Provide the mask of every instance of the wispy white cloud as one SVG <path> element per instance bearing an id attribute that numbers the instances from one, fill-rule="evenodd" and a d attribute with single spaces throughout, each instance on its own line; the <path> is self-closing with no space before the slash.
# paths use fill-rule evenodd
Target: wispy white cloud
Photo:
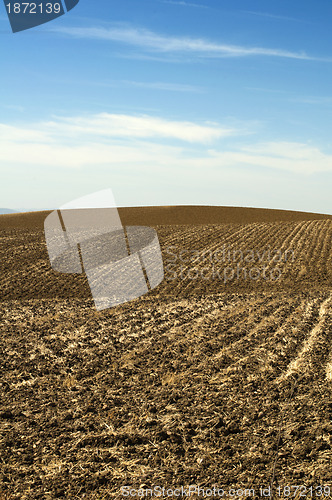
<path id="1" fill-rule="evenodd" d="M 150 82 L 128 81 L 125 80 L 121 82 L 123 84 L 131 86 L 150 89 L 154 90 L 158 90 L 176 92 L 187 92 L 202 93 L 205 91 L 201 87 L 185 84 L 180 84 L 164 82 Z"/>
<path id="2" fill-rule="evenodd" d="M 289 99 L 293 102 L 301 103 L 305 104 L 324 105 L 331 105 L 332 103 L 332 97 L 328 96 L 299 96 Z"/>
<path id="3" fill-rule="evenodd" d="M 332 104 L 332 96 L 311 96 L 301 95 L 297 92 L 287 90 L 267 88 L 255 87 L 243 87 L 247 90 L 263 93 L 267 93 L 278 94 L 283 95 L 285 100 L 286 99 L 291 102 L 309 104 L 328 105 Z"/>
<path id="4" fill-rule="evenodd" d="M 198 124 L 190 122 L 171 121 L 161 118 L 146 116 L 112 115 L 104 113 L 80 117 L 55 118 L 47 122 L 14 126 L 0 123 L 0 163 L 4 169 L 14 165 L 58 169 L 88 167 L 92 169 L 111 167 L 120 175 L 124 167 L 130 173 L 142 168 L 147 176 L 158 170 L 186 176 L 190 171 L 203 180 L 208 174 L 212 178 L 223 171 L 242 172 L 244 167 L 249 173 L 281 171 L 295 173 L 301 177 L 322 172 L 332 173 L 332 155 L 324 152 L 314 145 L 304 143 L 279 141 L 263 143 L 240 144 L 236 147 L 227 145 L 227 137 L 240 131 L 231 130 L 216 124 Z"/>
<path id="5" fill-rule="evenodd" d="M 40 144 L 41 143 L 50 142 L 51 138 L 42 128 L 40 124 L 33 126 L 34 125 L 24 126 L 14 126 L 0 123 L 0 142 L 3 147 L 5 147 L 6 143 L 29 143 L 31 144 L 36 143 Z"/>
<path id="6" fill-rule="evenodd" d="M 75 137 L 89 136 L 91 138 L 97 137 L 112 138 L 167 139 L 184 141 L 192 143 L 208 143 L 214 140 L 234 134 L 234 130 L 214 124 L 198 124 L 193 122 L 181 121 L 173 121 L 147 115 L 138 116 L 118 114 L 101 113 L 95 115 L 61 118 L 43 124 L 43 130 L 47 130 L 52 133 Z"/>
<path id="7" fill-rule="evenodd" d="M 161 53 L 177 53 L 208 57 L 235 57 L 258 56 L 277 57 L 303 60 L 330 61 L 330 59 L 322 59 L 310 56 L 303 51 L 297 52 L 281 49 L 258 47 L 249 47 L 225 44 L 214 42 L 201 38 L 179 37 L 163 35 L 142 28 L 126 27 L 113 27 L 109 28 L 97 27 L 72 27 L 58 26 L 47 29 L 55 32 L 74 37 L 109 41 L 122 43 L 149 51 Z"/>
<path id="8" fill-rule="evenodd" d="M 243 87 L 247 90 L 255 91 L 260 92 L 269 93 L 286 94 L 286 93 L 289 94 L 289 91 L 279 89 L 275 89 L 259 87 Z"/>
<path id="9" fill-rule="evenodd" d="M 215 123 L 197 123 L 186 121 L 177 121 L 146 115 L 133 115 L 101 113 L 86 116 L 56 117 L 50 121 L 20 126 L 0 124 L 0 140 L 4 148 L 7 143 L 18 144 L 40 144 L 71 141 L 75 145 L 77 141 L 87 143 L 94 143 L 95 141 L 106 142 L 119 139 L 144 139 L 175 140 L 199 144 L 207 144 L 211 142 L 238 133 L 233 128 L 223 127 Z"/>
<path id="10" fill-rule="evenodd" d="M 159 0 L 160 3 L 175 5 L 186 7 L 190 7 L 207 9 L 210 8 L 209 6 L 195 3 L 188 2 L 180 0 Z"/>
<path id="11" fill-rule="evenodd" d="M 5 109 L 11 110 L 13 111 L 17 111 L 21 113 L 25 111 L 25 109 L 24 107 L 20 105 L 6 104 L 1 104 L 0 106 Z"/>
<path id="12" fill-rule="evenodd" d="M 247 11 L 243 11 L 244 13 L 261 17 L 269 18 L 273 19 L 290 21 L 301 22 L 308 22 L 301 19 L 292 17 L 275 14 L 265 12 L 255 11 L 249 11 L 245 10 Z"/>
<path id="13" fill-rule="evenodd" d="M 300 174 L 314 174 L 320 172 L 328 172 L 332 173 L 332 155 L 323 152 L 317 147 L 304 143 L 295 142 L 275 141 L 276 142 L 259 143 L 248 146 L 241 146 L 238 151 L 223 152 L 213 151 L 209 152 L 214 158 L 229 165 L 258 167 L 268 169 L 275 169 L 292 172 Z"/>

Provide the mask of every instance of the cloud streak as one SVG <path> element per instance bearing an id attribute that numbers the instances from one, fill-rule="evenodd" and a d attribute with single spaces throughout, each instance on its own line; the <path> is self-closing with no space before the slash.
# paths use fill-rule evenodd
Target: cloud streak
<path id="1" fill-rule="evenodd" d="M 282 170 L 304 175 L 309 175 L 322 172 L 328 172 L 332 173 L 332 155 L 324 153 L 318 148 L 304 143 L 280 141 L 273 141 L 275 142 L 259 143 L 249 146 L 241 146 L 238 151 L 221 152 L 215 151 L 210 151 L 210 155 L 221 162 L 230 165 Z"/>
<path id="2" fill-rule="evenodd" d="M 193 3 L 188 2 L 180 0 L 159 0 L 160 3 L 168 4 L 173 5 L 181 6 L 186 7 L 201 8 L 205 9 L 209 9 L 210 7 L 205 5 Z"/>
<path id="3" fill-rule="evenodd" d="M 291 21 L 300 22 L 308 22 L 301 19 L 290 17 L 285 16 L 281 15 L 273 14 L 265 12 L 255 11 L 243 11 L 244 13 L 256 16 L 274 19 L 279 20 Z"/>
<path id="4" fill-rule="evenodd" d="M 187 93 L 188 92 L 201 93 L 206 92 L 201 88 L 196 86 L 185 84 L 179 84 L 163 82 L 150 82 L 128 81 L 125 80 L 121 82 L 123 84 L 135 87 L 144 88 L 155 90 L 167 91 L 176 92 L 183 92 Z"/>
<path id="5" fill-rule="evenodd" d="M 275 48 L 255 47 L 250 47 L 225 44 L 211 41 L 202 38 L 180 37 L 162 35 L 146 29 L 130 27 L 113 27 L 109 28 L 97 27 L 72 27 L 57 26 L 48 29 L 54 32 L 72 37 L 99 40 L 121 43 L 152 52 L 167 54 L 189 54 L 199 56 L 220 58 L 233 57 L 240 57 L 259 56 L 284 58 L 301 60 L 324 61 L 332 61 L 329 59 L 321 59 L 308 55 L 304 51 L 298 52 Z"/>
<path id="6" fill-rule="evenodd" d="M 214 123 L 197 123 L 186 121 L 169 120 L 148 115 L 139 115 L 111 114 L 107 112 L 85 116 L 57 117 L 51 120 L 25 126 L 15 126 L 0 123 L 0 140 L 4 147 L 6 143 L 27 144 L 40 143 L 38 144 L 52 143 L 60 141 L 82 142 L 109 141 L 122 139 L 137 140 L 174 140 L 197 144 L 205 144 L 239 133 L 234 129 Z"/>
<path id="7" fill-rule="evenodd" d="M 82 138 L 87 136 L 94 140 L 95 137 L 107 139 L 114 138 L 147 139 L 166 139 L 183 141 L 191 143 L 200 143 L 204 144 L 225 137 L 232 135 L 236 132 L 232 129 L 222 127 L 216 124 L 198 124 L 193 122 L 168 120 L 162 118 L 145 115 L 140 116 L 119 114 L 101 113 L 95 115 L 72 117 L 61 117 L 56 120 L 48 122 L 43 124 L 43 130 L 49 131 L 50 134 L 54 133 L 72 137 Z"/>

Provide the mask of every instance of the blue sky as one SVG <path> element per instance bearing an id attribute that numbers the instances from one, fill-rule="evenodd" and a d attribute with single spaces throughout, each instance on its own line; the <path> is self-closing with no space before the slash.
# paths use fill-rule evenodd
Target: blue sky
<path id="1" fill-rule="evenodd" d="M 67 14 L 42 26 L 15 34 L 11 32 L 4 5 L 0 4 L 0 53 L 1 57 L 0 104 L 0 207 L 31 209 L 55 208 L 75 198 L 110 186 L 119 206 L 192 204 L 265 207 L 331 213 L 332 148 L 331 129 L 332 99 L 332 45 L 330 32 L 332 9 L 330 1 L 246 1 L 199 0 L 195 1 L 159 0 L 100 0 L 96 2 L 82 0 Z"/>

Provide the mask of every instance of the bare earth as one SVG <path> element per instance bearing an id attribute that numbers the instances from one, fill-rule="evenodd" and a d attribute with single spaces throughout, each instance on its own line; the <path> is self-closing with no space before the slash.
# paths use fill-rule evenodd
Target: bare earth
<path id="1" fill-rule="evenodd" d="M 49 212 L 0 215 L 1 289 L 0 296 L 1 371 L 0 388 L 0 499 L 122 499 L 121 487 L 130 486 L 136 490 L 159 486 L 167 489 L 191 485 L 225 490 L 224 496 L 210 498 L 261 498 L 260 487 L 270 488 L 275 498 L 332 498 L 332 347 L 332 216 L 306 213 L 230 207 L 144 207 L 119 209 L 123 225 L 150 225 L 157 229 L 164 259 L 165 279 L 161 285 L 144 297 L 102 312 L 96 312 L 85 275 L 61 275 L 50 268 L 43 231 L 43 222 Z M 231 488 L 242 491 L 232 497 Z M 194 494 L 191 499 L 204 498 Z"/>

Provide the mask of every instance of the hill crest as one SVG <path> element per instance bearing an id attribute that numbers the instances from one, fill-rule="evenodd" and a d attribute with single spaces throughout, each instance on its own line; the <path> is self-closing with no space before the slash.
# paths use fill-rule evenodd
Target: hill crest
<path id="1" fill-rule="evenodd" d="M 246 224 L 258 222 L 300 221 L 332 219 L 332 215 L 307 212 L 301 212 L 277 209 L 246 207 L 212 206 L 198 206 L 185 205 L 181 206 L 155 206 L 133 207 L 118 207 L 121 220 L 124 225 L 146 225 L 150 226 L 167 225 L 199 225 L 233 223 L 242 224 Z M 44 220 L 51 211 L 42 211 L 38 212 L 12 213 L 0 215 L 0 229 L 23 228 L 28 228 L 43 229 L 44 225 Z"/>

